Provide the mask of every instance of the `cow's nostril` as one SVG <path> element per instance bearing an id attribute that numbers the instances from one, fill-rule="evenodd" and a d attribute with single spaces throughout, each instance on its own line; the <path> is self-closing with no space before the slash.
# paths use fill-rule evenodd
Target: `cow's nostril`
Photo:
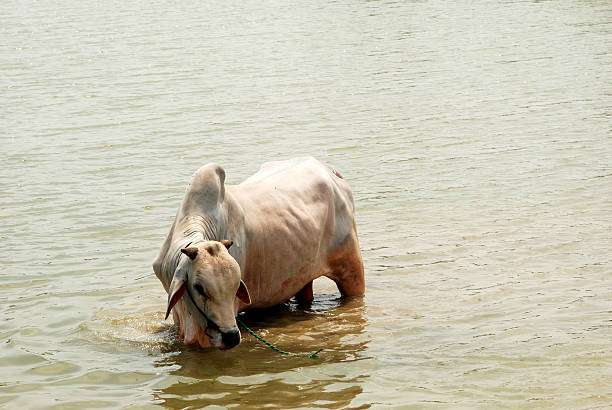
<path id="1" fill-rule="evenodd" d="M 227 332 L 223 332 L 222 335 L 222 340 L 223 344 L 226 348 L 230 348 L 235 346 L 239 344 L 240 340 L 240 334 L 239 330 L 234 330 L 236 331 Z"/>

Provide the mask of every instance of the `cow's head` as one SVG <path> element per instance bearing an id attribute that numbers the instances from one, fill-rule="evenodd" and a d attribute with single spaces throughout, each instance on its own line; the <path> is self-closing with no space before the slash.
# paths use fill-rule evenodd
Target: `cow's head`
<path id="1" fill-rule="evenodd" d="M 182 299 L 190 314 L 194 317 L 205 332 L 212 346 L 227 349 L 234 347 L 240 343 L 240 333 L 235 319 L 238 312 L 238 303 L 250 304 L 250 296 L 246 286 L 241 279 L 240 267 L 234 258 L 229 254 L 228 249 L 232 246 L 232 241 L 223 240 L 219 241 L 206 241 L 181 249 L 182 253 L 187 255 L 182 257 L 169 288 L 168 304 L 166 318 L 177 302 Z"/>

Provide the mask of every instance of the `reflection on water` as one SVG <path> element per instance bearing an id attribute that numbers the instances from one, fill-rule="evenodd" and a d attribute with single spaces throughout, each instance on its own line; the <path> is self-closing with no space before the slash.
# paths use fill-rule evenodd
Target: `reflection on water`
<path id="1" fill-rule="evenodd" d="M 227 405 L 236 404 L 257 407 L 266 405 L 281 408 L 303 407 L 305 403 L 311 403 L 313 407 L 338 408 L 348 405 L 363 389 L 357 385 L 368 375 L 349 377 L 345 374 L 326 370 L 328 364 L 368 359 L 364 352 L 370 340 L 365 333 L 367 322 L 364 317 L 365 306 L 361 298 L 344 298 L 330 294 L 317 296 L 314 301 L 303 307 L 292 301 L 274 308 L 246 313 L 242 318 L 249 327 L 284 350 L 296 353 L 309 353 L 320 347 L 325 348 L 318 359 L 282 355 L 272 350 L 243 331 L 243 340 L 239 346 L 229 351 L 205 350 L 198 347 L 173 345 L 164 350 L 165 356 L 155 364 L 161 368 L 170 367 L 173 378 L 162 388 L 154 391 L 154 397 L 170 408 L 200 407 L 207 405 Z"/>
<path id="2" fill-rule="evenodd" d="M 197 408 L 209 405 L 232 406 L 236 405 L 257 407 L 262 406 L 269 406 L 273 408 L 302 408 L 306 406 L 310 408 L 341 408 L 347 406 L 363 390 L 359 385 L 364 377 L 347 378 L 342 376 L 332 377 L 326 377 L 318 373 L 312 376 L 306 370 L 300 370 L 297 377 L 294 373 L 291 379 L 286 380 L 281 373 L 280 379 L 273 379 L 263 382 L 248 384 L 249 380 L 241 380 L 236 383 L 226 383 L 212 380 L 198 381 L 192 383 L 178 382 L 169 387 L 164 389 L 160 395 L 155 394 L 155 399 L 162 398 L 161 403 L 168 408 L 184 408 L 190 406 Z"/>
<path id="3" fill-rule="evenodd" d="M 336 293 L 317 293 L 313 302 L 299 303 L 294 300 L 272 308 L 247 312 L 241 315 L 242 320 L 254 331 L 284 350 L 296 353 L 310 353 L 319 348 L 324 348 L 317 359 L 280 355 L 242 330 L 243 339 L 240 345 L 231 350 L 203 349 L 195 345 L 185 346 L 179 336 L 177 326 L 163 319 L 163 312 L 152 311 L 148 308 L 134 314 L 119 310 L 102 310 L 80 326 L 80 341 L 89 345 L 92 351 L 145 352 L 157 358 L 154 365 L 159 371 L 171 376 L 155 384 L 152 390 L 154 401 L 170 408 L 200 407 L 217 404 L 221 406 L 235 404 L 255 406 L 271 405 L 278 408 L 303 407 L 304 403 L 311 403 L 313 407 L 336 408 L 347 406 L 362 390 L 358 383 L 368 378 L 367 374 L 351 376 L 332 367 L 342 363 L 371 359 L 365 351 L 370 340 L 366 330 L 368 324 L 366 306 L 362 298 L 341 297 Z M 118 378 L 126 380 L 143 378 L 143 374 L 130 372 L 119 375 L 102 371 L 95 371 L 56 384 L 73 386 L 78 383 L 92 383 L 109 384 Z M 45 367 L 40 367 L 38 372 L 48 372 Z"/>

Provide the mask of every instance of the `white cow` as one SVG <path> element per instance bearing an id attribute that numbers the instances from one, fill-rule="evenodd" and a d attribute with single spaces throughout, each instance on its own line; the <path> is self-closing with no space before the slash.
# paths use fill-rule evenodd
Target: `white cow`
<path id="1" fill-rule="evenodd" d="M 302 300 L 313 300 L 312 281 L 323 275 L 335 281 L 342 295 L 363 296 L 365 288 L 363 266 L 354 219 L 354 205 L 351 190 L 340 174 L 328 166 L 312 158 L 298 158 L 293 160 L 265 163 L 257 173 L 238 185 L 225 185 L 225 170 L 217 164 L 208 164 L 197 170 L 192 177 L 170 230 L 153 263 L 153 270 L 169 294 L 166 318 L 171 310 L 186 345 L 198 342 L 203 347 L 232 348 L 241 341 L 235 318 L 238 312 L 247 309 L 269 307 L 286 301 L 295 296 Z"/>

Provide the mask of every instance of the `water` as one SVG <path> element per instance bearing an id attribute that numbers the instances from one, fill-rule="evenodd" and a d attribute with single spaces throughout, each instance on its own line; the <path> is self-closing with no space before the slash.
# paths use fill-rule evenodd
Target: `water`
<path id="1" fill-rule="evenodd" d="M 610 131 L 612 7 L 608 1 L 356 2 L 96 2 L 27 0 L 0 4 L 0 105 L 1 109 L 0 238 L 1 249 L 0 402 L 8 408 L 183 407 L 361 408 L 372 407 L 608 407 L 612 401 L 612 144 Z M 352 186 L 368 287 L 364 300 L 342 300 L 329 280 L 315 281 L 316 298 L 309 308 L 289 304 L 247 316 L 247 324 L 284 349 L 303 353 L 325 348 L 318 360 L 283 357 L 246 335 L 242 344 L 227 353 L 183 346 L 171 321 L 163 321 L 166 296 L 150 265 L 169 228 L 191 173 L 210 160 L 224 165 L 229 183 L 239 183 L 266 161 L 310 154 L 337 167 Z"/>

